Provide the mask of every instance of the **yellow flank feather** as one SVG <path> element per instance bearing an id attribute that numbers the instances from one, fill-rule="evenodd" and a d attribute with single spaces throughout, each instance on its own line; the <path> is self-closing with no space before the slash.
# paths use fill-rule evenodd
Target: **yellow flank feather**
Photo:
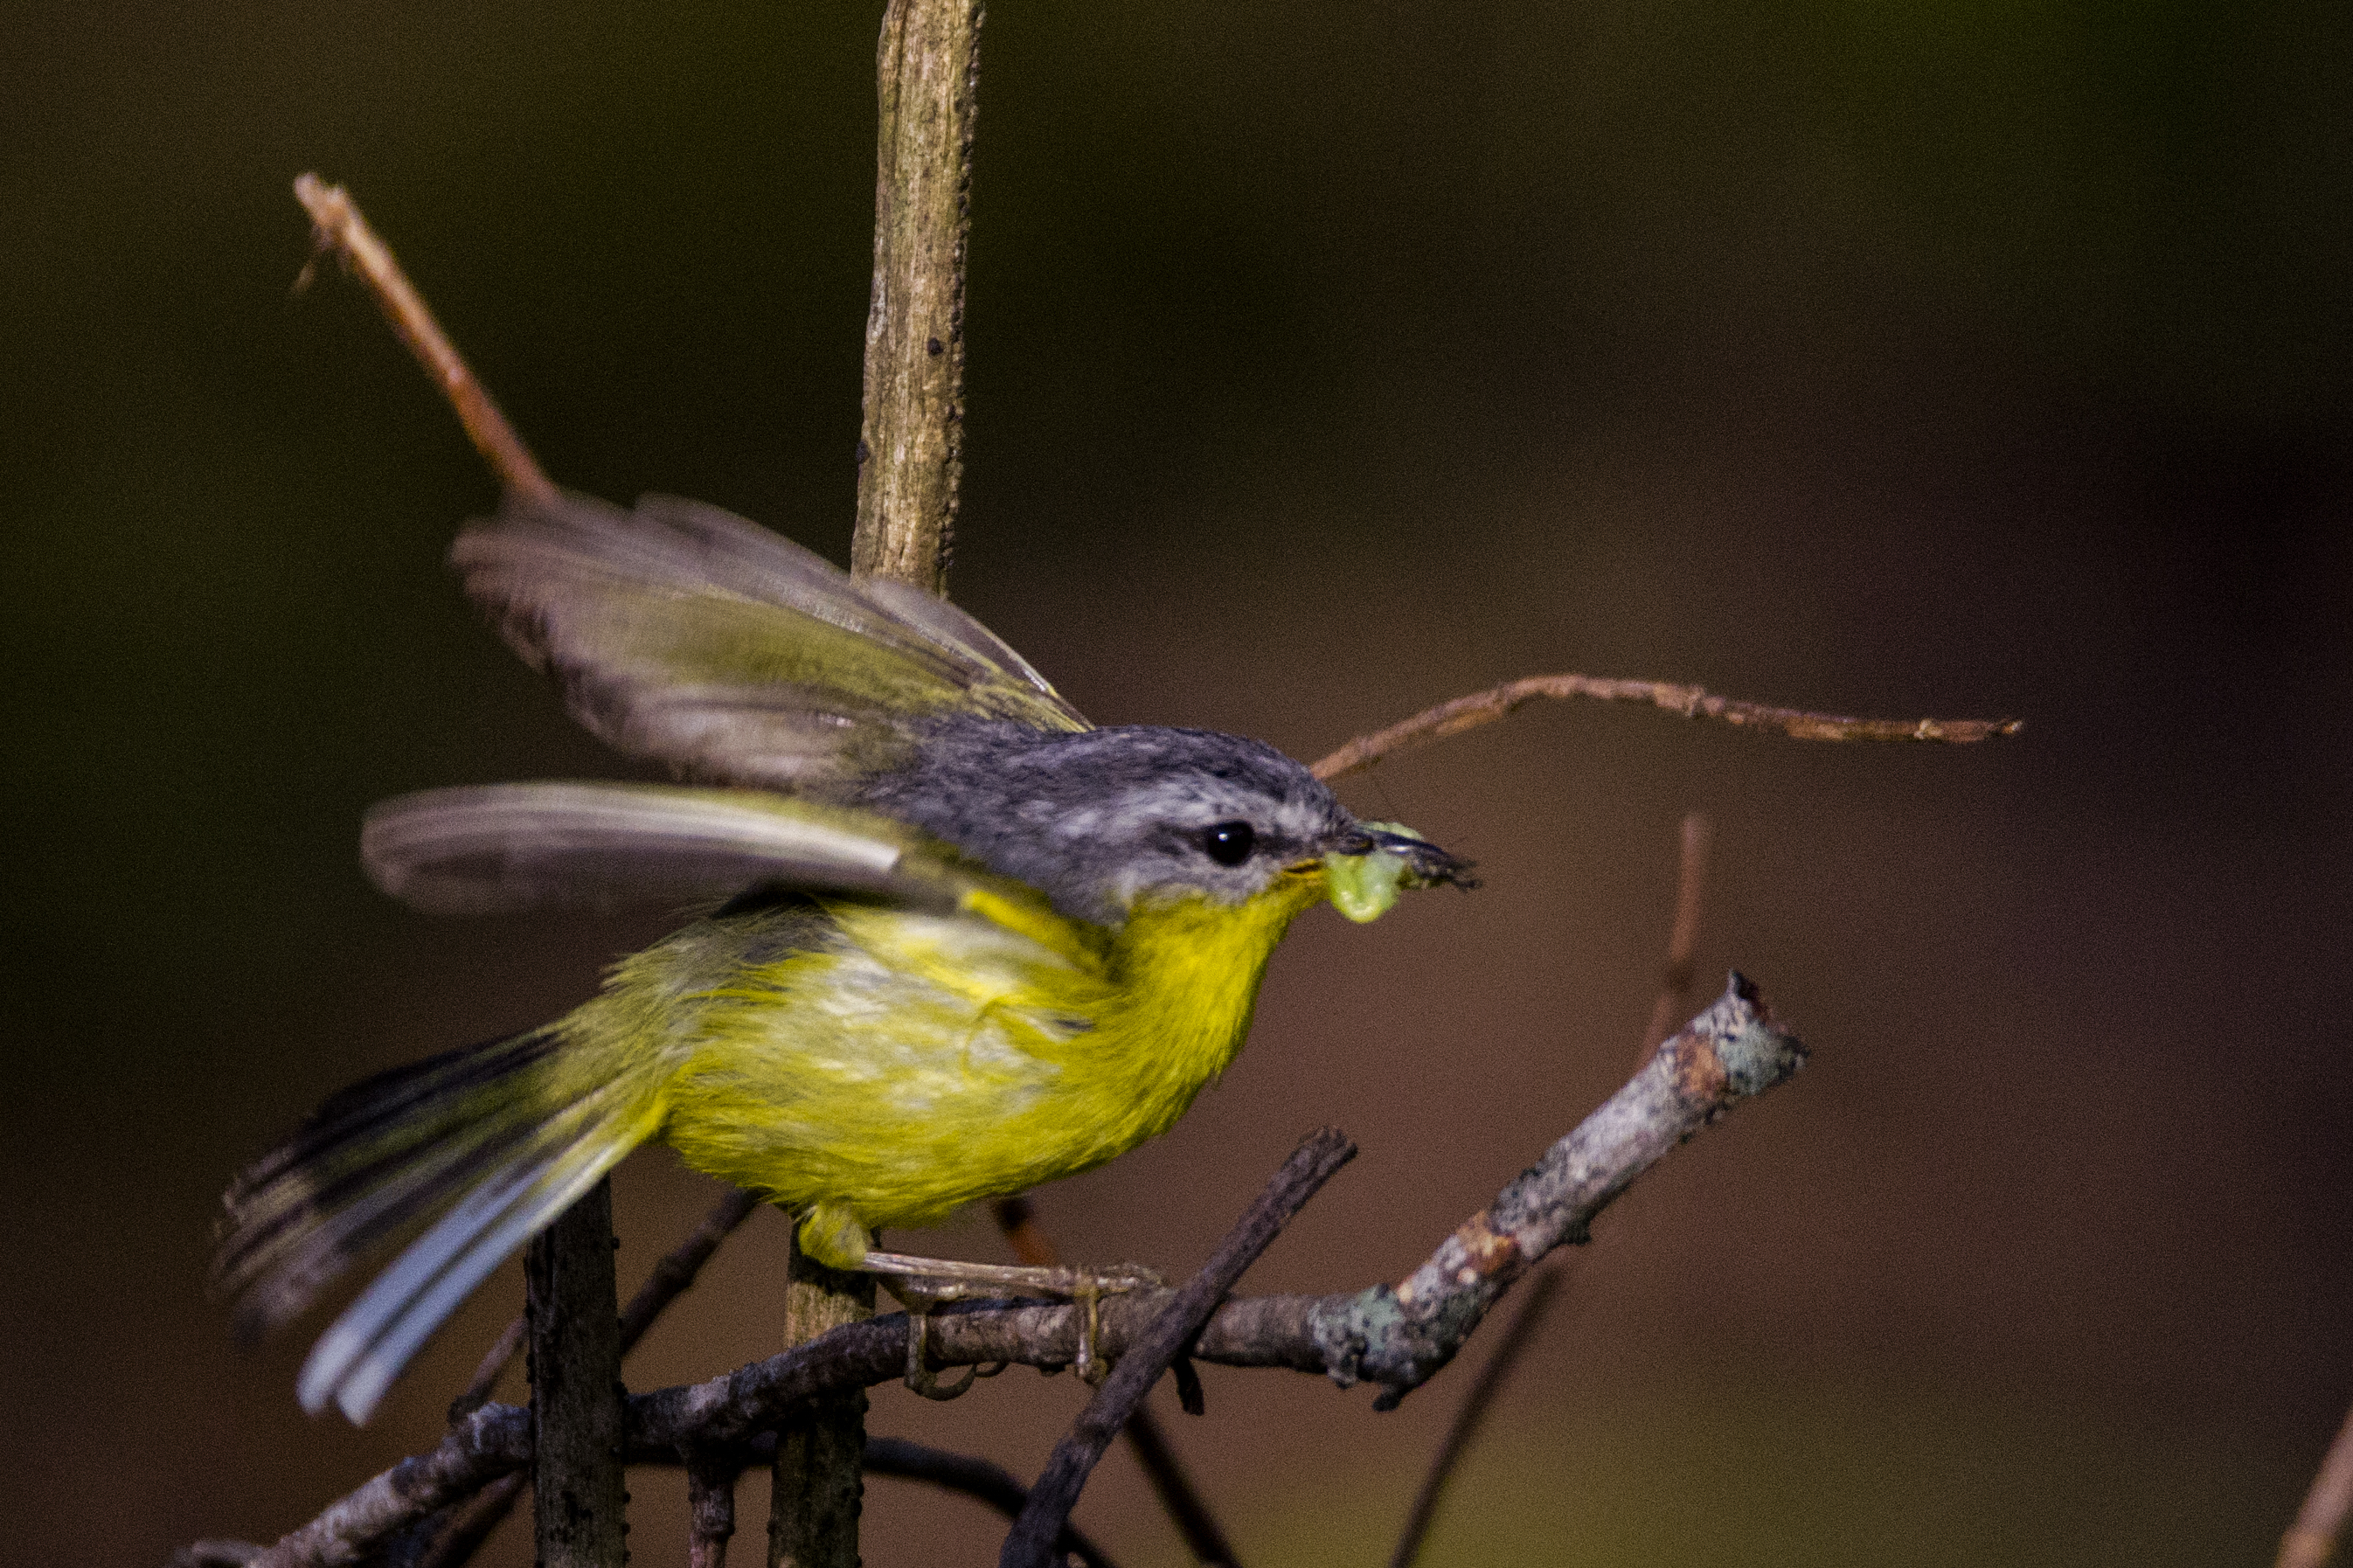
<path id="1" fill-rule="evenodd" d="M 1321 866 L 1282 875 L 1257 899 L 1229 906 L 1195 894 L 1145 902 L 1112 937 L 1035 904 L 975 898 L 964 915 L 933 916 L 871 905 L 826 903 L 824 923 L 804 918 L 811 943 L 742 967 L 712 988 L 680 997 L 673 965 L 624 966 L 612 988 L 563 1026 L 591 1054 L 615 1063 L 651 1055 L 627 1044 L 650 1027 L 670 1037 L 662 1137 L 694 1168 L 807 1212 L 802 1244 L 829 1266 L 856 1268 L 876 1227 L 934 1224 L 961 1205 L 1092 1168 L 1168 1128 L 1241 1047 L 1266 961 L 1293 919 L 1325 893 Z M 683 932 L 663 947 L 716 935 L 706 927 Z"/>

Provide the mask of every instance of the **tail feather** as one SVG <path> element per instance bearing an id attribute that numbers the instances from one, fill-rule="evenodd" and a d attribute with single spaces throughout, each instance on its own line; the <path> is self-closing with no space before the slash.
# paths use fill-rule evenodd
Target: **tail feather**
<path id="1" fill-rule="evenodd" d="M 373 1077 L 330 1098 L 293 1135 L 242 1174 L 227 1191 L 212 1274 L 214 1292 L 236 1300 L 237 1331 L 248 1341 L 298 1314 L 359 1254 L 482 1179 L 520 1145 L 550 1109 L 539 1071 L 558 1041 L 544 1029 L 461 1049 Z"/>
<path id="2" fill-rule="evenodd" d="M 445 1100 L 462 1089 L 490 1084 L 539 1060 L 555 1048 L 558 1039 L 554 1031 L 540 1029 L 459 1048 L 375 1075 L 330 1095 L 293 1135 L 239 1175 L 223 1200 L 233 1214 L 292 1169 L 311 1163 L 326 1152 L 378 1130 L 430 1100 Z"/>
<path id="3" fill-rule="evenodd" d="M 315 1190 L 270 1221 L 266 1234 L 248 1253 L 244 1270 L 250 1276 L 237 1304 L 236 1331 L 248 1342 L 302 1311 L 358 1257 L 379 1242 L 447 1205 L 452 1195 L 491 1179 L 524 1140 L 524 1134 L 509 1131 L 487 1138 L 458 1138 L 400 1152 Z"/>
<path id="4" fill-rule="evenodd" d="M 307 1412 L 316 1415 L 332 1400 L 353 1424 L 364 1424 L 407 1361 L 466 1296 L 529 1238 L 572 1205 L 628 1152 L 644 1133 L 577 1145 L 544 1166 L 518 1168 L 477 1189 L 477 1193 L 403 1253 L 315 1345 L 298 1381 L 298 1397 Z"/>
<path id="5" fill-rule="evenodd" d="M 216 1289 L 237 1300 L 240 1330 L 252 1334 L 290 1318 L 370 1246 L 422 1220 L 430 1224 L 323 1335 L 303 1367 L 301 1402 L 314 1413 L 333 1401 L 355 1422 L 364 1422 L 403 1364 L 474 1287 L 533 1234 L 551 1221 L 659 1126 L 659 1094 L 635 1074 L 607 1079 L 584 1094 L 575 1073 L 558 1075 L 560 1035 L 543 1030 L 455 1052 L 380 1076 L 337 1095 L 231 1187 L 214 1269 Z"/>

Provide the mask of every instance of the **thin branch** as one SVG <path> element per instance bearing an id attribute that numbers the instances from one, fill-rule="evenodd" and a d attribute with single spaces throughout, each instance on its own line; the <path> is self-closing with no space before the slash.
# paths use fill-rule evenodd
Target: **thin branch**
<path id="1" fill-rule="evenodd" d="M 723 1241 L 761 1205 L 755 1195 L 733 1189 L 718 1203 L 684 1241 L 663 1256 L 631 1299 L 620 1318 L 621 1352 L 626 1356 L 671 1301 L 689 1289 Z M 460 1568 L 512 1510 L 522 1491 L 524 1478 L 519 1474 L 500 1479 L 463 1504 L 418 1525 L 431 1542 L 415 1559 L 413 1568 Z M 482 1361 L 468 1388 L 450 1407 L 450 1421 L 459 1422 L 486 1403 L 507 1364 L 520 1350 L 527 1331 L 527 1320 L 518 1315 Z"/>
<path id="2" fill-rule="evenodd" d="M 1737 726 L 1778 731 L 1797 739 L 1829 741 L 1928 741 L 1966 743 L 2018 732 L 2022 721 L 1862 719 L 1764 705 L 1711 694 L 1700 687 L 1650 680 L 1562 674 L 1525 678 L 1447 701 L 1376 732 L 1357 737 L 1315 763 L 1311 772 L 1327 781 L 1366 769 L 1391 754 L 1503 719 L 1532 700 L 1580 699 L 1645 703 L 1686 718 L 1714 719 Z"/>
<path id="3" fill-rule="evenodd" d="M 686 1466 L 690 1518 L 689 1568 L 724 1568 L 728 1542 L 735 1531 L 735 1485 L 740 1468 L 697 1458 Z"/>
<path id="4" fill-rule="evenodd" d="M 2353 1412 L 2349 1412 L 2346 1421 L 2323 1460 L 2295 1521 L 2282 1540 L 2275 1568 L 2323 1568 L 2331 1561 L 2345 1533 L 2348 1515 L 2353 1515 Z"/>
<path id="5" fill-rule="evenodd" d="M 1376 1408 L 1389 1408 L 1452 1358 L 1509 1285 L 1559 1245 L 1585 1241 L 1593 1218 L 1658 1160 L 1743 1102 L 1786 1081 L 1805 1061 L 1804 1047 L 1776 1026 L 1755 988 L 1736 974 L 1725 994 L 1662 1047 L 1628 1083 L 1453 1233 L 1407 1280 L 1345 1294 L 1262 1296 L 1227 1300 L 1187 1348 L 1194 1358 L 1238 1366 L 1275 1366 L 1326 1374 L 1343 1387 L 1367 1381 L 1382 1385 Z M 839 1328 L 816 1341 L 705 1382 L 631 1396 L 627 1447 L 631 1462 L 676 1462 L 681 1451 L 744 1445 L 814 1396 L 898 1380 L 906 1368 L 907 1320 L 896 1313 Z M 385 1471 L 261 1554 L 264 1568 L 311 1568 L 354 1562 L 405 1525 L 530 1463 L 527 1413 L 491 1404 L 461 1422 L 437 1447 Z M 1061 1303 L 968 1304 L 934 1311 L 926 1332 L 927 1358 L 942 1367 L 1008 1361 L 1058 1370 L 1075 1362 L 1083 1309 Z M 1101 1305 L 1098 1353 L 1115 1360 L 1132 1352 L 1176 1293 L 1152 1289 L 1111 1298 Z"/>
<path id="6" fill-rule="evenodd" d="M 506 1369 L 523 1350 L 528 1334 L 529 1321 L 526 1315 L 517 1314 L 481 1359 L 467 1387 L 450 1405 L 447 1416 L 451 1423 L 461 1419 L 489 1402 Z"/>
<path id="7" fill-rule="evenodd" d="M 1239 1559 L 1231 1544 L 1149 1406 L 1139 1403 L 1131 1415 L 1124 1433 L 1150 1486 L 1196 1560 L 1206 1568 L 1239 1568 Z M 993 1206 L 996 1219 L 1020 1262 L 1032 1267 L 1054 1267 L 1062 1262 L 1056 1249 L 1036 1223 L 1032 1207 L 1024 1196 L 1001 1199 Z M 1189 1368 L 1188 1358 L 1177 1363 L 1180 1387 Z"/>
<path id="8" fill-rule="evenodd" d="M 1424 1477 L 1390 1560 L 1390 1568 L 1409 1568 L 1419 1555 L 1448 1482 L 1552 1303 L 1568 1285 L 1581 1258 L 1568 1258 L 1554 1261 L 1536 1274 L 1528 1298 L 1461 1403 Z M 1692 984 L 1712 826 L 1704 814 L 1688 811 L 1681 820 L 1677 896 L 1662 983 L 1651 1022 L 1635 1059 L 1638 1069 L 1660 1046 L 1685 1005 Z"/>
<path id="9" fill-rule="evenodd" d="M 861 1453 L 861 1468 L 868 1474 L 926 1483 L 975 1499 L 1010 1521 L 1018 1516 L 1029 1497 L 1029 1489 L 994 1461 L 933 1447 L 908 1439 L 869 1436 Z M 777 1437 L 774 1432 L 760 1433 L 742 1447 L 712 1450 L 701 1457 L 717 1475 L 735 1474 L 771 1464 Z M 1090 1568 L 1115 1568 L 1107 1553 L 1079 1529 L 1069 1527 L 1058 1543 L 1060 1549 L 1079 1557 Z M 678 1464 L 677 1454 L 632 1450 L 631 1462 L 649 1466 Z"/>
<path id="10" fill-rule="evenodd" d="M 1058 1268 L 1063 1261 L 1057 1248 L 1036 1222 L 1034 1206 L 1025 1194 L 997 1199 L 991 1205 L 992 1215 L 1020 1265 L 1037 1268 Z"/>
<path id="11" fill-rule="evenodd" d="M 520 1469 L 497 1479 L 471 1497 L 419 1521 L 429 1537 L 429 1543 L 415 1561 L 414 1568 L 461 1568 L 512 1511 L 529 1479 L 528 1471 Z"/>
<path id="12" fill-rule="evenodd" d="M 1704 898 L 1708 856 L 1713 836 L 1712 823 L 1704 813 L 1687 812 L 1681 821 L 1679 868 L 1675 910 L 1661 985 L 1637 1060 L 1645 1059 L 1668 1037 L 1677 1018 L 1684 1016 L 1694 980 L 1694 956 Z"/>
<path id="13" fill-rule="evenodd" d="M 619 1316 L 622 1353 L 629 1352 L 671 1301 L 691 1287 L 700 1270 L 723 1240 L 761 1205 L 754 1194 L 733 1188 L 712 1209 L 688 1237 L 660 1259 Z M 455 1422 L 487 1403 L 505 1368 L 522 1350 L 527 1332 L 527 1320 L 520 1315 L 512 1320 L 501 1338 L 484 1356 L 468 1387 L 450 1406 L 449 1419 Z"/>
<path id="14" fill-rule="evenodd" d="M 315 174 L 304 173 L 294 183 L 295 194 L 311 217 L 318 251 L 335 254 L 368 288 L 397 335 L 451 403 L 470 439 L 508 491 L 533 501 L 552 504 L 559 493 L 500 409 L 456 350 L 382 239 L 372 229 L 344 187 L 328 184 Z M 296 286 L 306 287 L 313 269 L 306 267 Z"/>
<path id="15" fill-rule="evenodd" d="M 868 321 L 851 573 L 857 578 L 881 577 L 943 595 L 961 476 L 964 281 L 981 10 L 978 0 L 889 0 L 877 46 L 878 127 L 874 250 Z M 857 1568 L 864 1394 L 852 1390 L 791 1413 L 772 1468 L 768 1568 Z M 805 1259 L 795 1240 L 787 1341 L 800 1343 L 872 1312 L 872 1277 L 839 1275 Z"/>
<path id="16" fill-rule="evenodd" d="M 256 1568 L 321 1568 L 354 1563 L 403 1525 L 475 1492 L 493 1479 L 525 1468 L 532 1461 L 529 1412 L 520 1407 L 493 1403 L 458 1424 L 434 1450 L 408 1458 L 381 1473 L 251 1560 Z"/>
<path id="17" fill-rule="evenodd" d="M 669 1305 L 693 1285 L 701 1269 L 727 1237 L 761 1206 L 761 1199 L 750 1193 L 734 1189 L 720 1200 L 689 1237 L 659 1259 L 621 1314 L 620 1331 L 623 1352 L 632 1349 Z"/>
<path id="18" fill-rule="evenodd" d="M 961 476 L 964 298 L 982 5 L 976 0 L 890 0 L 878 48 L 880 115 L 872 281 L 868 321 L 856 521 L 851 562 L 853 575 L 881 575 L 944 595 Z"/>
<path id="19" fill-rule="evenodd" d="M 867 1401 L 863 1384 L 819 1391 L 817 1396 L 778 1412 L 778 1441 L 772 1467 L 768 1568 L 859 1568 L 858 1525 L 861 1490 L 860 1458 L 863 1446 Z M 805 1253 L 796 1233 L 787 1261 L 784 1338 L 790 1346 L 819 1342 L 838 1328 L 860 1326 L 871 1316 L 876 1295 L 873 1275 L 834 1270 Z M 681 1447 L 686 1452 L 702 1445 L 689 1441 Z"/>
<path id="20" fill-rule="evenodd" d="M 1030 1492 L 1002 1468 L 986 1459 L 944 1451 L 902 1439 L 869 1436 L 863 1454 L 866 1472 L 929 1483 L 975 1498 L 1010 1520 L 1018 1519 L 1028 1503 Z M 1103 1550 L 1075 1526 L 1066 1522 L 1056 1543 L 1056 1551 L 1076 1556 L 1089 1568 L 1115 1568 Z"/>
<path id="21" fill-rule="evenodd" d="M 266 1549 L 257 1543 L 235 1540 L 202 1540 L 175 1548 L 167 1562 L 167 1568 L 244 1568 L 260 1556 Z"/>
<path id="22" fill-rule="evenodd" d="M 1054 1546 L 1094 1465 L 1147 1392 L 1191 1342 L 1240 1277 L 1327 1179 L 1356 1156 L 1356 1145 L 1336 1129 L 1326 1127 L 1304 1140 L 1219 1247 L 1200 1272 L 1176 1292 L 1123 1358 L 1053 1452 L 1001 1549 L 999 1568 L 1048 1568 Z"/>
<path id="23" fill-rule="evenodd" d="M 529 1242 L 525 1256 L 527 1314 L 530 1318 L 534 1556 L 541 1568 L 623 1568 L 626 1551 L 625 1393 L 619 1381 L 621 1356 L 616 1297 L 610 1179 L 601 1179 Z"/>
<path id="24" fill-rule="evenodd" d="M 1197 1563 L 1207 1568 L 1239 1568 L 1239 1556 L 1177 1457 L 1164 1427 L 1145 1406 L 1139 1405 L 1130 1418 L 1124 1436 L 1165 1512 L 1168 1515 Z M 1190 1368 L 1189 1357 L 1179 1357 L 1176 1369 L 1181 1378 Z"/>
<path id="25" fill-rule="evenodd" d="M 1409 1568 L 1419 1555 L 1449 1479 L 1480 1428 L 1493 1400 L 1513 1372 L 1564 1282 L 1559 1265 L 1536 1272 L 1525 1300 L 1457 1411 L 1417 1493 L 1389 1562 L 1389 1568 Z"/>

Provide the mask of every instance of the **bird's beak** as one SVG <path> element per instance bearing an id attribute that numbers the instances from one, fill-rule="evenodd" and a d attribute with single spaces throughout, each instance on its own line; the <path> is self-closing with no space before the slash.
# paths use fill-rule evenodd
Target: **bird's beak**
<path id="1" fill-rule="evenodd" d="M 1332 903 L 1346 917 L 1361 923 L 1376 919 L 1394 904 L 1399 889 L 1449 884 L 1466 889 L 1476 886 L 1470 862 L 1447 853 L 1399 823 L 1364 824 L 1332 841 L 1324 857 Z"/>

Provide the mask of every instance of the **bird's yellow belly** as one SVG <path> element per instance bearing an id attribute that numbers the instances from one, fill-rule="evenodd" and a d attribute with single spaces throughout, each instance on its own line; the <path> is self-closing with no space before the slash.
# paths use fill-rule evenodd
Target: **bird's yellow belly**
<path id="1" fill-rule="evenodd" d="M 802 1210 L 824 1204 L 871 1227 L 934 1224 L 961 1205 L 1084 1171 L 1167 1129 L 1241 1047 L 1268 953 L 1305 899 L 1290 887 L 1237 909 L 1194 900 L 1136 914 L 1095 961 L 1074 961 L 987 921 L 861 908 L 836 908 L 828 942 L 739 972 L 697 1000 L 695 1026 L 668 1086 L 664 1137 L 691 1166 Z"/>

